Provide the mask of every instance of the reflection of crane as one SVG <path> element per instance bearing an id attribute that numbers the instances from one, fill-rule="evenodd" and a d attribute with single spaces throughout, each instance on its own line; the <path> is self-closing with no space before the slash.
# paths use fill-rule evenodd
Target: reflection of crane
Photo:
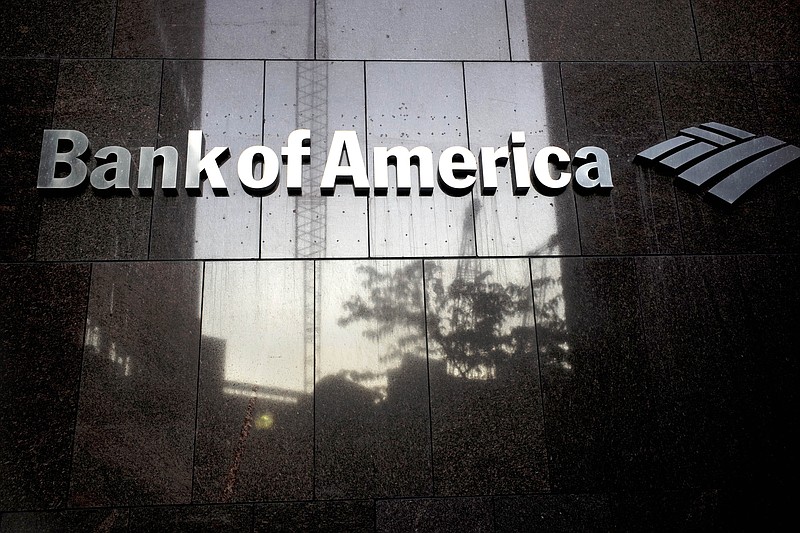
<path id="1" fill-rule="evenodd" d="M 309 129 L 311 133 L 309 178 L 304 181 L 302 195 L 295 197 L 295 258 L 313 258 L 324 257 L 326 249 L 327 198 L 320 194 L 314 185 L 322 176 L 327 153 L 328 123 L 328 61 L 323 61 L 296 62 L 296 127 Z M 319 293 L 314 277 L 314 261 L 305 261 L 304 266 L 304 332 L 306 353 L 304 359 L 304 391 L 312 391 L 314 383 L 314 343 L 319 337 L 319 328 L 316 324 L 314 302 Z M 320 40 L 320 48 L 327 52 L 326 7 L 323 0 L 319 4 L 316 38 Z M 309 38 L 309 49 L 316 55 L 317 44 L 313 33 Z"/>

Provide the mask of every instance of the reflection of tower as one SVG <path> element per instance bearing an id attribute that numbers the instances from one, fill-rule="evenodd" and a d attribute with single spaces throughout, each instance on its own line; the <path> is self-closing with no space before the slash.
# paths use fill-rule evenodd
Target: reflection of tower
<path id="1" fill-rule="evenodd" d="M 295 256 L 299 258 L 316 258 L 325 256 L 326 243 L 327 199 L 319 193 L 315 186 L 323 172 L 327 154 L 328 118 L 328 61 L 298 62 L 296 68 L 296 122 L 298 127 L 310 129 L 311 137 L 309 179 L 304 182 L 302 195 L 295 197 Z M 314 377 L 313 359 L 314 341 L 320 337 L 316 323 L 314 304 L 317 294 L 313 261 L 306 261 L 304 265 L 304 330 L 306 353 L 304 360 L 304 391 L 312 390 Z M 327 47 L 326 38 L 325 7 L 324 2 L 319 10 L 321 18 L 317 23 L 317 36 L 323 46 Z M 313 39 L 309 44 L 312 49 L 317 46 Z"/>

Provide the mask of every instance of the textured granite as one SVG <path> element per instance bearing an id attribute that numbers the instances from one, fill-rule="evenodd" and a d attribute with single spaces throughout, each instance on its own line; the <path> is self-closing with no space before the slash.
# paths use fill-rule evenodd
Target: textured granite
<path id="1" fill-rule="evenodd" d="M 34 258 L 39 222 L 41 201 L 35 189 L 42 134 L 43 129 L 50 127 L 58 73 L 57 62 L 48 60 L 0 60 L 0 68 L 4 74 L 0 80 L 0 130 L 0 260 L 26 261 Z"/>
<path id="2" fill-rule="evenodd" d="M 243 59 L 266 58 L 272 59 L 293 58 L 314 58 L 314 22 L 315 6 L 313 0 L 236 0 L 225 2 L 199 2 L 191 0 L 120 0 L 117 4 L 117 13 L 114 52 L 114 57 L 142 57 Z"/>
<path id="3" fill-rule="evenodd" d="M 698 51 L 690 4 L 681 0 L 641 0 L 634 2 L 619 0 L 600 2 L 538 0 L 510 0 L 508 4 L 510 36 L 512 44 L 512 59 L 517 60 L 580 61 L 603 60 L 698 60 Z M 519 45 L 527 43 L 527 49 Z"/>
<path id="4" fill-rule="evenodd" d="M 343 531 L 354 532 L 369 532 L 374 531 L 374 524 L 375 504 L 370 500 L 338 501 L 319 501 L 313 502 L 270 504 L 256 506 L 254 512 L 254 532 L 289 532 L 300 531 L 333 532 Z"/>
<path id="5" fill-rule="evenodd" d="M 500 494 L 549 490 L 548 462 L 539 381 L 536 342 L 530 286 L 530 272 L 526 259 L 480 259 L 482 260 L 425 261 L 426 307 L 429 357 L 431 420 L 433 455 L 434 487 L 436 495 Z"/>
<path id="6" fill-rule="evenodd" d="M 191 496 L 193 449 L 195 433 L 201 278 L 202 264 L 174 263 L 100 263 L 93 266 L 81 387 L 69 503 L 74 507 L 189 503 Z"/>
<path id="7" fill-rule="evenodd" d="M 1 265 L 0 272 L 3 288 L 0 292 L 0 419 L 0 448 L 2 455 L 0 466 L 0 510 L 53 508 L 65 505 L 69 480 L 71 450 L 77 404 L 90 268 L 86 265 Z"/>
<path id="8" fill-rule="evenodd" d="M 48 56 L 97 58 L 102 57 L 110 57 L 114 29 L 115 7 L 115 0 L 45 0 L 34 2 L 26 0 L 10 0 L 4 3 L 0 16 L 0 25 L 5 29 L 0 36 L 0 57 L 35 57 Z"/>
<path id="9" fill-rule="evenodd" d="M 797 36 L 800 31 L 800 4 L 792 0 L 755 0 L 739 3 L 724 2 L 719 0 L 693 0 L 693 12 L 703 61 L 743 61 L 800 60 L 800 47 Z"/>
<path id="10" fill-rule="evenodd" d="M 439 499 L 380 500 L 376 502 L 376 532 L 414 532 L 418 531 L 435 532 L 485 532 L 492 531 L 492 507 L 490 498 L 449 498 Z"/>
<path id="11" fill-rule="evenodd" d="M 156 139 L 161 73 L 161 63 L 157 61 L 67 60 L 61 62 L 53 128 L 79 130 L 89 138 L 91 152 L 95 152 L 101 147 L 115 145 L 127 148 L 132 154 L 131 176 L 138 175 L 138 151 L 141 146 L 153 146 Z M 127 193 L 99 194 L 88 186 L 88 175 L 87 186 L 58 193 L 44 198 L 36 259 L 51 260 L 146 259 L 150 225 L 151 197 Z M 90 162 L 89 173 L 96 163 Z"/>
<path id="12" fill-rule="evenodd" d="M 796 63 L 751 63 L 750 67 L 753 80 L 753 90 L 760 115 L 760 128 L 764 133 L 794 144 L 800 146 L 800 123 L 797 119 L 800 114 L 800 66 Z"/>
<path id="13" fill-rule="evenodd" d="M 681 252 L 680 229 L 671 179 L 665 179 L 650 170 L 630 163 L 637 152 L 664 139 L 664 135 L 655 72 L 652 64 L 634 63 L 563 63 L 561 69 L 570 146 L 575 150 L 582 146 L 594 145 L 604 148 L 609 154 L 615 187 L 607 194 L 576 195 L 582 252 L 587 255 L 615 255 Z"/>
<path id="14" fill-rule="evenodd" d="M 315 497 L 324 499 L 418 496 L 431 494 L 430 436 L 427 367 L 425 357 L 425 333 L 421 261 L 373 261 L 318 262 L 315 308 L 318 332 L 315 356 Z"/>
<path id="15" fill-rule="evenodd" d="M 638 378 L 646 369 L 646 361 L 639 356 L 641 329 L 634 264 L 631 259 L 531 259 L 536 322 L 547 440 L 551 471 L 551 484 L 554 490 L 573 492 L 613 490 L 635 476 L 639 463 L 647 460 L 647 437 L 637 430 L 647 418 L 641 406 L 648 399 L 646 382 Z"/>
<path id="16" fill-rule="evenodd" d="M 116 533 L 123 533 L 128 532 L 128 509 L 103 509 L 101 510 L 74 510 L 51 512 L 38 512 L 10 513 L 3 515 L 0 525 L 0 533 L 56 533 L 74 531 L 98 531 Z"/>
<path id="17" fill-rule="evenodd" d="M 194 502 L 260 501 L 290 499 L 310 499 L 313 495 L 313 344 L 303 339 L 303 315 L 314 311 L 304 307 L 305 269 L 310 266 L 308 279 L 313 289 L 313 264 L 296 262 L 215 262 L 206 264 L 205 270 L 198 410 L 194 465 Z"/>
<path id="18" fill-rule="evenodd" d="M 129 526 L 131 531 L 168 531 L 177 533 L 207 531 L 250 531 L 252 523 L 252 510 L 251 506 L 221 505 L 210 506 L 194 505 L 192 506 L 157 507 L 134 508 L 130 510 Z"/>

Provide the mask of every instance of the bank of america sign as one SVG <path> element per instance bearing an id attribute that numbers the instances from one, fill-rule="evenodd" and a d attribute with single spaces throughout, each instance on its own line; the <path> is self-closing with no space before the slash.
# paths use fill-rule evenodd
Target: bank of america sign
<path id="1" fill-rule="evenodd" d="M 708 196 L 732 205 L 756 185 L 782 169 L 800 159 L 800 148 L 769 136 L 757 137 L 753 134 L 724 124 L 709 122 L 696 127 L 685 128 L 675 137 L 640 152 L 633 160 L 646 165 L 653 165 L 670 174 L 676 175 L 679 183 L 695 188 L 707 189 Z"/>

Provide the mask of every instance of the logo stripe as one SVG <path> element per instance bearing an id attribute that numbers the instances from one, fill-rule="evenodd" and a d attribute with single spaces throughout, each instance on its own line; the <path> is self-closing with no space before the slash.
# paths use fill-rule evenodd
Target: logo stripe
<path id="1" fill-rule="evenodd" d="M 685 145 L 696 141 L 690 137 L 678 136 L 677 137 L 664 141 L 639 153 L 635 156 L 635 160 L 643 159 L 649 162 L 657 160 L 669 153 Z"/>
<path id="2" fill-rule="evenodd" d="M 739 169 L 710 189 L 709 194 L 727 202 L 732 205 L 745 193 L 760 182 L 790 164 L 800 159 L 800 148 L 792 145 L 787 145 L 756 160 Z"/>
<path id="3" fill-rule="evenodd" d="M 715 178 L 725 171 L 736 165 L 763 153 L 785 144 L 784 142 L 771 137 L 766 136 L 750 140 L 723 150 L 700 162 L 679 174 L 680 179 L 695 186 L 699 186 Z"/>
<path id="4" fill-rule="evenodd" d="M 716 132 L 724 134 L 728 136 L 743 140 L 755 137 L 756 136 L 752 133 L 719 123 L 715 122 L 701 124 L 701 128 L 709 129 Z"/>
<path id="5" fill-rule="evenodd" d="M 696 127 L 681 129 L 680 133 L 697 138 L 701 139 L 717 146 L 724 146 L 734 142 L 734 139 L 714 132 Z"/>
<path id="6" fill-rule="evenodd" d="M 698 142 L 687 147 L 663 159 L 660 164 L 673 171 L 677 171 L 681 168 L 697 160 L 706 154 L 717 149 L 717 147 L 703 142 Z"/>

